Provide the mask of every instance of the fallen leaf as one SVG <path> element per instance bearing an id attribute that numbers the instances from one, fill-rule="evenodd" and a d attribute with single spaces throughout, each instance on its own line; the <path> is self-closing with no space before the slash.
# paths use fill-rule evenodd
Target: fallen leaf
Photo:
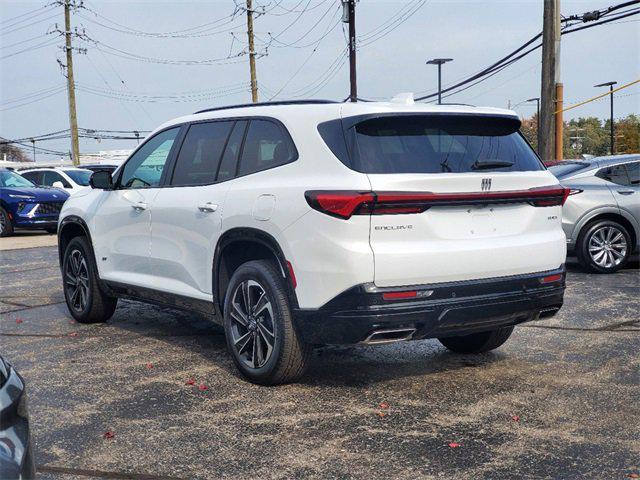
<path id="1" fill-rule="evenodd" d="M 381 418 L 385 417 L 387 415 L 383 412 L 378 412 L 377 416 L 378 415 Z"/>
<path id="2" fill-rule="evenodd" d="M 640 474 L 636 473 L 632 473 L 628 474 L 628 477 L 631 478 L 636 479 L 640 478 Z"/>
<path id="3" fill-rule="evenodd" d="M 112 439 L 115 437 L 115 433 L 112 431 L 105 431 L 103 435 L 103 438 L 106 439 Z"/>
<path id="4" fill-rule="evenodd" d="M 204 391 L 208 389 L 208 387 L 203 383 L 201 383 L 198 388 L 200 389 L 198 390 Z"/>
<path id="5" fill-rule="evenodd" d="M 151 369 L 153 368 L 153 364 L 152 363 L 148 363 L 146 366 L 147 369 Z"/>
<path id="6" fill-rule="evenodd" d="M 24 322 L 24 320 L 20 318 L 18 318 L 15 320 L 16 324 L 20 324 Z"/>
<path id="7" fill-rule="evenodd" d="M 382 409 L 387 409 L 391 406 L 390 405 L 388 402 L 384 401 L 378 405 Z"/>
<path id="8" fill-rule="evenodd" d="M 457 448 L 462 446 L 462 444 L 461 443 L 451 442 L 447 445 L 451 448 Z"/>
<path id="9" fill-rule="evenodd" d="M 189 379 L 184 383 L 187 385 L 191 385 L 191 386 L 195 385 L 196 382 L 195 379 L 191 378 Z"/>
<path id="10" fill-rule="evenodd" d="M 518 422 L 519 422 L 520 418 L 518 415 L 512 415 L 511 417 L 513 421 Z"/>
<path id="11" fill-rule="evenodd" d="M 68 336 L 73 337 L 77 337 L 78 335 L 78 333 L 76 332 L 72 332 L 71 334 L 70 332 Z"/>

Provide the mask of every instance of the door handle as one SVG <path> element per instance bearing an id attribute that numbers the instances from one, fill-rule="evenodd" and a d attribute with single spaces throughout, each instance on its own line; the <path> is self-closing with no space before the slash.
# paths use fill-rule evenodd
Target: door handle
<path id="1" fill-rule="evenodd" d="M 617 192 L 622 195 L 630 195 L 634 193 L 634 191 L 632 190 L 618 190 Z"/>
<path id="2" fill-rule="evenodd" d="M 133 209 L 139 212 L 147 209 L 148 207 L 146 203 L 144 202 L 138 202 L 136 203 L 131 205 Z"/>
<path id="3" fill-rule="evenodd" d="M 219 205 L 208 202 L 207 203 L 199 205 L 198 208 L 201 212 L 211 213 L 216 211 Z"/>

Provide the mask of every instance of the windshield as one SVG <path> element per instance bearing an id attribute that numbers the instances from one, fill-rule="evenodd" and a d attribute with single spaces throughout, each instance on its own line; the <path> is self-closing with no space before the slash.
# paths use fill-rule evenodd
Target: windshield
<path id="1" fill-rule="evenodd" d="M 589 166 L 589 163 L 583 162 L 578 162 L 564 161 L 549 167 L 548 170 L 558 178 L 564 178 L 584 168 Z"/>
<path id="2" fill-rule="evenodd" d="M 89 180 L 93 172 L 87 169 L 76 169 L 74 170 L 65 170 L 65 173 L 77 184 L 81 186 L 89 186 Z"/>
<path id="3" fill-rule="evenodd" d="M 34 187 L 35 185 L 31 182 L 17 173 L 10 171 L 0 171 L 0 187 Z"/>
<path id="4" fill-rule="evenodd" d="M 519 120 L 510 118 L 452 115 L 384 116 L 362 121 L 350 129 L 347 140 L 353 163 L 352 168 L 363 173 L 456 173 L 478 171 L 535 171 L 544 168 L 531 148 L 519 133 Z"/>

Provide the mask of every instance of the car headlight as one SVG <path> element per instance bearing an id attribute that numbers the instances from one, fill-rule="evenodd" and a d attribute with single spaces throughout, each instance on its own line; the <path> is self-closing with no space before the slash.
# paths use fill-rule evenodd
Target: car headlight
<path id="1" fill-rule="evenodd" d="M 17 199 L 21 199 L 32 200 L 36 198 L 34 196 L 17 194 L 8 194 L 9 197 Z"/>

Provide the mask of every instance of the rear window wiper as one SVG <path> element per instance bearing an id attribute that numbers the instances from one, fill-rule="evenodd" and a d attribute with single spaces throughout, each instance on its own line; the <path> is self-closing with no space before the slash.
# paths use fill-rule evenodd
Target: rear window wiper
<path id="1" fill-rule="evenodd" d="M 514 162 L 507 161 L 493 160 L 487 161 L 477 161 L 472 164 L 471 167 L 472 170 L 480 170 L 498 168 L 504 168 L 513 166 Z"/>

